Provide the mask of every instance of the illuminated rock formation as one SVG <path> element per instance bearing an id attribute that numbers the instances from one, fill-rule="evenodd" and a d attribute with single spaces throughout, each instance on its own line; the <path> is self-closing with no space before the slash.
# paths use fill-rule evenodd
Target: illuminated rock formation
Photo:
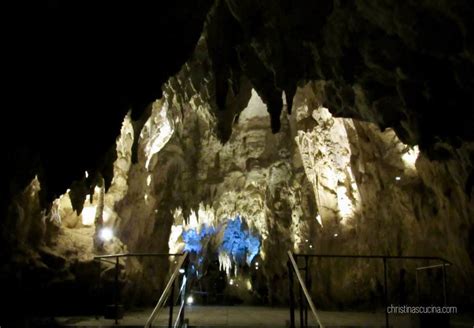
<path id="1" fill-rule="evenodd" d="M 442 256 L 454 262 L 450 270 L 451 297 L 461 303 L 473 304 L 474 251 L 473 154 L 473 68 L 472 5 L 464 1 L 405 3 L 397 1 L 312 1 L 303 5 L 298 1 L 267 1 L 259 2 L 222 0 L 188 12 L 197 15 L 190 28 L 205 25 L 194 51 L 178 72 L 171 69 L 155 83 L 162 84 L 162 97 L 156 85 L 147 85 L 153 92 L 142 100 L 147 103 L 159 96 L 141 115 L 125 115 L 121 130 L 116 129 L 115 158 L 106 156 L 106 148 L 97 135 L 106 164 L 89 167 L 98 155 L 85 150 L 95 149 L 91 137 L 74 149 L 80 159 L 70 159 L 53 147 L 45 153 L 55 159 L 42 173 L 34 159 L 37 153 L 16 159 L 9 152 L 8 170 L 16 180 L 8 187 L 8 210 L 1 227 L 2 245 L 17 261 L 3 261 L 5 276 L 21 285 L 15 271 L 32 271 L 25 281 L 34 286 L 38 276 L 60 301 L 62 291 L 82 286 L 78 304 L 93 294 L 93 255 L 121 252 L 189 252 L 195 280 L 205 280 L 211 269 L 221 270 L 213 276 L 225 281 L 221 291 L 247 302 L 281 304 L 287 301 L 287 251 L 350 254 L 376 254 Z M 380 302 L 381 263 L 363 262 L 311 261 L 314 300 L 323 307 Z M 120 262 L 124 299 L 133 304 L 148 305 L 155 301 L 176 258 L 150 259 L 128 259 Z M 68 166 L 69 161 L 82 169 L 63 181 L 53 180 L 56 166 Z M 392 264 L 388 284 L 398 289 L 401 266 Z M 408 285 L 412 286 L 415 263 L 406 264 Z M 87 121 L 104 123 L 96 112 Z M 105 278 L 110 279 L 110 266 L 104 266 Z M 196 40 L 201 29 L 192 32 Z M 134 78 L 127 85 L 139 82 Z"/>

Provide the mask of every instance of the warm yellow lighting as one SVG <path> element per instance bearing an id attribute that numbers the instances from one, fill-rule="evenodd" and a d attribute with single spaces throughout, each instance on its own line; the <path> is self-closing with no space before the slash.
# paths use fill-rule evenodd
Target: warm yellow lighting
<path id="1" fill-rule="evenodd" d="M 419 148 L 416 144 L 413 148 L 411 148 L 401 156 L 402 160 L 407 168 L 414 170 L 416 170 L 415 163 L 416 165 L 416 161 L 419 155 Z"/>
<path id="2" fill-rule="evenodd" d="M 96 207 L 94 206 L 87 206 L 85 207 L 84 207 L 81 214 L 82 218 L 82 224 L 86 226 L 94 225 L 96 212 Z"/>
<path id="3" fill-rule="evenodd" d="M 347 195 L 347 191 L 346 187 L 342 186 L 338 186 L 336 190 L 337 195 L 339 212 L 342 220 L 342 223 L 353 215 L 353 206 L 351 201 Z"/>
<path id="4" fill-rule="evenodd" d="M 154 154 L 158 153 L 167 143 L 170 139 L 173 133 L 173 129 L 167 115 L 168 106 L 166 102 L 157 101 L 153 105 L 152 114 L 146 123 L 144 128 L 141 133 L 141 138 L 147 140 L 145 147 L 146 161 L 145 166 L 148 171 L 149 166 Z"/>
<path id="5" fill-rule="evenodd" d="M 148 175 L 147 180 L 147 186 L 150 186 L 152 181 L 152 179 L 151 175 Z"/>
<path id="6" fill-rule="evenodd" d="M 184 248 L 184 244 L 180 239 L 181 236 L 183 232 L 183 226 L 181 225 L 174 225 L 171 227 L 171 231 L 168 243 L 170 253 L 178 253 Z"/>
<path id="7" fill-rule="evenodd" d="M 323 226 L 322 221 L 321 215 L 319 213 L 316 217 L 317 222 L 321 225 L 321 228 Z"/>
<path id="8" fill-rule="evenodd" d="M 249 279 L 247 279 L 246 282 L 247 291 L 248 289 L 249 291 L 252 290 L 252 285 Z"/>

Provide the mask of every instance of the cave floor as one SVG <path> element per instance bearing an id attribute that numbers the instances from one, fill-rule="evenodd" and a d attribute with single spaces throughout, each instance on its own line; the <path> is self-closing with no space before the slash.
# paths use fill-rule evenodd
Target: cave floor
<path id="1" fill-rule="evenodd" d="M 186 317 L 189 321 L 189 327 L 287 327 L 289 319 L 289 308 L 279 308 L 248 306 L 191 306 L 186 308 Z M 381 312 L 374 313 L 366 312 L 348 312 L 318 311 L 321 321 L 327 327 L 385 327 L 385 314 Z M 114 320 L 98 318 L 92 317 L 59 317 L 55 319 L 60 326 L 90 326 L 95 327 L 114 326 Z M 147 318 L 151 312 L 151 309 L 146 309 L 126 312 L 124 318 L 119 321 L 119 326 L 144 326 Z M 418 327 L 416 319 L 407 315 L 390 315 L 390 323 L 391 327 Z M 467 322 L 462 317 L 451 318 L 451 326 L 460 327 L 472 327 L 472 322 Z M 168 315 L 167 311 L 162 313 L 155 322 L 154 327 L 163 327 L 167 326 Z M 317 324 L 308 312 L 308 325 L 313 327 Z M 299 312 L 295 311 L 296 326 L 299 326 Z M 176 308 L 174 313 L 178 313 Z"/>

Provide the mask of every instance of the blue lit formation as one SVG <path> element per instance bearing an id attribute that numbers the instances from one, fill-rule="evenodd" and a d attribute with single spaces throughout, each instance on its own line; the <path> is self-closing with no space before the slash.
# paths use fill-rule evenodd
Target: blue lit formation
<path id="1" fill-rule="evenodd" d="M 249 266 L 252 261 L 259 252 L 260 245 L 260 241 L 258 237 L 250 233 L 243 225 L 239 215 L 234 219 L 228 220 L 226 224 L 218 228 L 218 232 L 214 227 L 204 225 L 201 229 L 193 228 L 183 231 L 182 238 L 185 245 L 183 251 L 190 252 L 201 253 L 203 249 L 203 245 L 211 239 L 222 235 L 222 238 L 219 242 L 218 252 L 226 253 L 237 264 L 243 264 L 246 262 Z M 202 264 L 203 259 L 201 254 L 198 260 L 198 265 Z"/>
<path id="2" fill-rule="evenodd" d="M 211 235 L 215 233 L 215 228 L 211 226 L 203 226 L 199 233 L 196 228 L 188 229 L 190 230 L 183 231 L 182 237 L 185 244 L 184 251 L 189 252 L 194 252 L 199 253 L 202 249 L 202 240 L 206 237 Z"/>
<path id="3" fill-rule="evenodd" d="M 258 238 L 247 231 L 243 230 L 242 221 L 238 215 L 234 220 L 229 220 L 225 228 L 223 236 L 222 243 L 219 248 L 219 251 L 226 253 L 233 258 L 236 263 L 243 264 L 245 260 L 249 266 L 253 259 L 259 252 L 260 242 Z"/>

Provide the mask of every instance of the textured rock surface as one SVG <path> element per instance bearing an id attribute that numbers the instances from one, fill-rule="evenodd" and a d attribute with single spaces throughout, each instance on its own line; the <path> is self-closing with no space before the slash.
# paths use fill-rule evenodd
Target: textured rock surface
<path id="1" fill-rule="evenodd" d="M 312 85 L 308 85 L 303 89 L 299 89 L 295 98 L 295 112 L 300 130 L 297 139 L 308 178 L 314 186 L 322 227 L 315 238 L 315 250 L 320 253 L 413 255 L 424 256 L 441 256 L 452 261 L 451 280 L 456 300 L 467 300 L 471 298 L 465 291 L 473 288 L 470 279 L 473 268 L 470 258 L 471 242 L 468 231 L 472 230 L 472 192 L 467 193 L 465 188 L 471 170 L 466 157 L 472 154 L 472 144 L 467 144 L 456 150 L 444 144 L 452 159 L 447 161 L 431 161 L 415 147 L 410 147 L 400 142 L 392 129 L 382 132 L 374 125 L 350 119 L 333 118 L 324 108 L 314 106 L 314 100 L 308 91 Z M 381 284 L 381 263 L 343 262 L 321 262 L 315 281 L 324 282 L 316 285 L 315 295 L 319 295 L 323 301 L 332 302 L 342 299 L 358 301 L 377 293 L 376 286 Z M 392 297 L 397 301 L 400 268 L 404 268 L 409 272 L 406 284 L 415 288 L 412 273 L 419 263 L 393 263 L 391 270 Z M 376 272 L 379 276 L 373 277 L 362 272 Z"/>
<path id="2" fill-rule="evenodd" d="M 131 234 L 123 241 L 142 250 L 179 251 L 186 248 L 186 232 L 195 229 L 198 234 L 211 226 L 218 231 L 238 215 L 243 218 L 250 231 L 257 233 L 261 241 L 260 252 L 254 262 L 260 262 L 259 270 L 254 265 L 247 269 L 244 263 L 236 264 L 231 257 L 219 253 L 222 235 L 208 236 L 204 232 L 200 252 L 211 259 L 218 255 L 222 269 L 230 267 L 230 276 L 236 281 L 226 292 L 235 293 L 244 299 L 279 302 L 285 299 L 286 291 L 269 288 L 275 284 L 284 285 L 286 259 L 285 250 L 306 252 L 444 256 L 454 262 L 451 279 L 461 294 L 453 296 L 459 300 L 463 290 L 472 289 L 468 277 L 473 273 L 469 258 L 471 243 L 467 232 L 471 226 L 472 201 L 465 187 L 469 179 L 471 145 L 467 144 L 456 151 L 448 145 L 443 146 L 453 159 L 446 161 L 431 161 L 415 147 L 410 147 L 400 142 L 392 129 L 382 132 L 374 125 L 350 119 L 334 118 L 321 104 L 318 91 L 320 83 L 310 83 L 297 90 L 294 100 L 294 113 L 290 116 L 283 115 L 281 134 L 270 134 L 268 115 L 262 102 L 253 89 L 246 107 L 234 122 L 229 140 L 224 146 L 218 141 L 219 130 L 214 107 L 211 88 L 213 79 L 201 69 L 206 66 L 205 46 L 201 43 L 195 56 L 165 88 L 168 104 L 161 102 L 155 104 L 154 111 L 166 111 L 173 133 L 166 145 L 154 155 L 155 159 L 143 157 L 136 166 L 136 177 L 130 180 L 137 190 L 128 194 L 123 203 L 124 223 L 126 227 L 141 225 L 139 230 L 124 229 Z M 325 282 L 314 286 L 316 295 L 321 295 L 319 301 L 328 305 L 373 300 L 380 296 L 381 268 L 378 263 L 319 263 L 313 280 Z M 394 264 L 390 275 L 391 283 L 397 294 L 400 265 Z M 200 79 L 209 83 L 202 83 L 199 89 L 192 87 L 195 66 Z M 457 181 L 448 193 L 444 181 Z M 162 131 L 163 121 L 156 121 L 155 131 Z M 248 280 L 255 294 L 244 291 Z M 420 263 L 410 263 L 404 269 L 413 270 Z M 152 163 L 148 173 L 143 164 L 148 162 Z M 408 284 L 414 283 L 411 270 Z"/>
<path id="3" fill-rule="evenodd" d="M 373 2 L 369 0 L 347 1 L 336 0 L 312 1 L 267 1 L 203 0 L 190 3 L 183 0 L 153 4 L 114 4 L 115 15 L 109 15 L 109 4 L 95 4 L 94 10 L 69 3 L 49 2 L 44 16 L 24 7 L 11 13 L 25 28 L 25 33 L 7 37 L 7 77 L 11 99 L 5 119 L 9 122 L 20 122 L 26 111 L 28 119 L 22 123 L 22 133 L 6 143 L 9 177 L 1 185 L 1 207 L 4 212 L 10 198 L 24 189 L 41 168 L 39 178 L 44 187 L 42 198 L 48 203 L 63 193 L 73 180 L 80 180 L 84 170 L 104 175 L 107 187 L 112 177 L 110 164 L 114 161 L 101 158 L 111 149 L 123 115 L 132 107 L 135 118 L 140 116 L 145 106 L 160 95 L 160 85 L 176 72 L 189 56 L 206 20 L 210 62 L 202 70 L 213 72 L 217 82 L 212 88 L 218 108 L 225 109 L 218 116 L 222 140 L 229 139 L 233 115 L 227 103 L 228 91 L 238 95 L 242 77 L 246 76 L 271 111 L 273 129 L 278 130 L 283 92 L 291 108 L 293 95 L 302 81 L 317 80 L 322 82 L 321 96 L 324 106 L 337 116 L 352 117 L 376 123 L 383 128 L 392 126 L 403 142 L 430 152 L 430 157 L 443 156 L 433 146 L 440 139 L 456 146 L 463 140 L 473 140 L 473 49 L 472 2 L 467 0 L 417 1 L 400 2 L 393 0 Z M 67 154 L 53 146 L 59 137 L 64 137 L 74 151 L 92 143 L 96 146 L 85 154 L 72 152 Z M 61 114 L 66 103 L 70 111 L 68 116 Z M 65 158 L 70 163 L 68 171 L 62 169 Z M 2 140 L 14 132 L 6 129 Z M 120 65 L 115 66 L 109 58 L 116 58 Z M 196 74 L 194 86 L 202 82 Z M 23 106 L 22 103 L 35 103 L 37 106 Z M 52 77 L 45 84 L 44 76 Z M 48 17 L 46 25 L 42 17 Z"/>
<path id="4" fill-rule="evenodd" d="M 267 1 L 253 2 L 228 0 L 215 2 L 207 17 L 205 29 L 192 56 L 163 87 L 163 97 L 153 103 L 138 121 L 126 116 L 116 147 L 112 177 L 104 173 L 105 187 L 99 173 L 88 178 L 78 174 L 69 191 L 44 208 L 39 177 L 24 189 L 20 188 L 36 170 L 28 165 L 17 168 L 13 176 L 29 171 L 12 189 L 15 195 L 2 225 L 2 283 L 10 285 L 9 292 L 42 283 L 35 291 L 51 287 L 59 305 L 64 290 L 88 298 L 93 292 L 92 255 L 130 250 L 136 252 L 172 252 L 193 248 L 199 251 L 191 257 L 199 281 L 210 289 L 209 277 L 221 279 L 226 293 L 245 302 L 283 303 L 286 299 L 286 251 L 305 252 L 443 256 L 453 262 L 449 278 L 453 303 L 473 304 L 473 215 L 474 147 L 472 143 L 473 107 L 471 3 L 464 1 L 413 2 L 379 1 Z M 317 303 L 325 307 L 381 304 L 382 267 L 380 263 L 366 262 L 313 261 L 312 288 Z M 155 300 L 174 259 L 137 259 L 121 263 L 126 298 L 130 303 L 144 304 Z M 413 288 L 415 267 L 424 263 L 391 264 L 389 281 L 395 301 L 401 292 L 400 269 L 406 269 L 406 288 Z M 101 245 L 97 237 L 102 227 L 112 228 L 116 237 Z M 238 236 L 229 245 L 228 228 Z M 59 190 L 54 183 L 48 197 Z M 20 303 L 24 293 L 13 297 Z"/>
<path id="5" fill-rule="evenodd" d="M 268 107 L 272 117 L 272 128 L 278 131 L 278 121 L 282 107 L 281 96 L 285 95 L 290 105 L 299 82 L 304 79 L 322 80 L 321 101 L 336 116 L 352 117 L 373 122 L 384 128 L 391 126 L 405 143 L 429 149 L 438 138 L 454 142 L 459 138 L 472 140 L 473 111 L 467 109 L 473 107 L 473 42 L 471 26 L 472 4 L 466 1 L 410 2 L 385 1 L 381 2 L 361 1 L 246 1 L 217 1 L 208 19 L 209 36 L 208 40 L 213 69 L 219 82 L 216 87 L 217 103 L 221 108 L 227 92 L 242 73 L 247 76 Z"/>

